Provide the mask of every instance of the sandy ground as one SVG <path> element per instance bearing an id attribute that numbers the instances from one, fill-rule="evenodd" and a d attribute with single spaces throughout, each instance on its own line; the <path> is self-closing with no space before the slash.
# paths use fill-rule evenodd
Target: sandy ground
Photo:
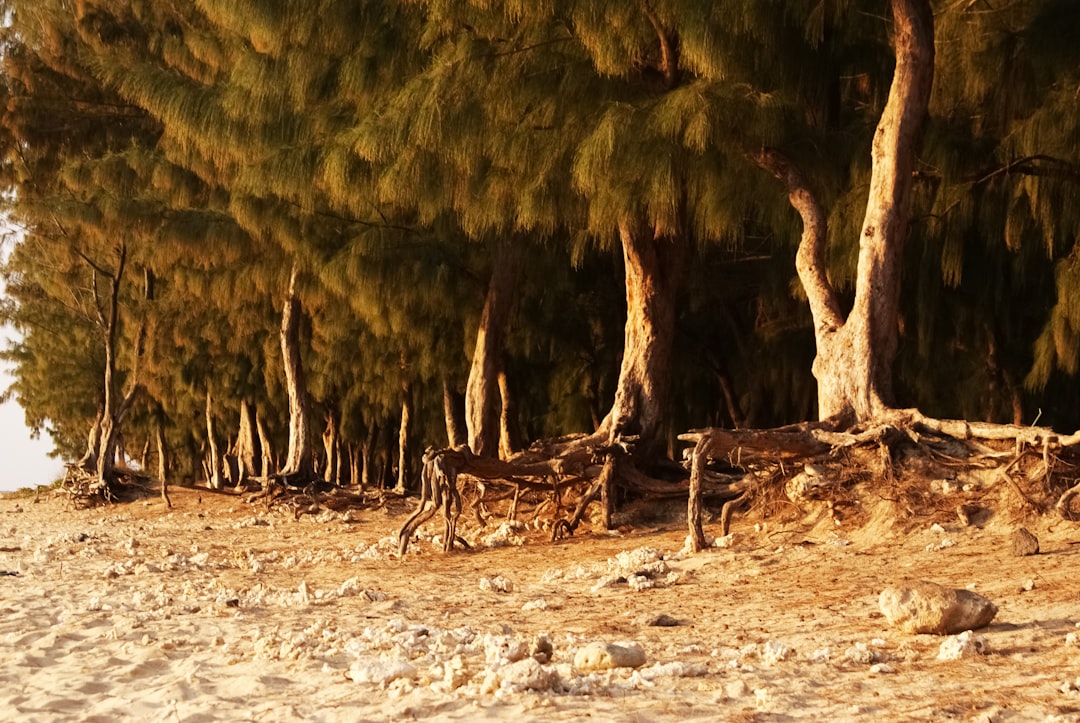
<path id="1" fill-rule="evenodd" d="M 682 552 L 686 531 L 675 521 L 602 534 L 583 527 L 574 539 L 551 544 L 545 531 L 490 523 L 485 529 L 465 528 L 476 549 L 443 556 L 431 522 L 403 560 L 394 555 L 392 536 L 413 505 L 303 518 L 205 491 L 174 490 L 172 511 L 156 499 L 77 511 L 58 499 L 0 499 L 0 693 L 0 720 L 171 721 L 563 720 L 666 721 L 705 720 L 893 720 L 1080 721 L 1080 525 L 1049 518 L 1024 522 L 1041 539 L 1041 555 L 1014 558 L 1007 539 L 1017 522 L 991 522 L 981 529 L 920 519 L 897 522 L 881 511 L 855 528 L 737 518 L 727 544 L 693 556 Z M 938 659 L 944 637 L 907 635 L 889 628 L 876 603 L 882 588 L 918 578 L 974 589 L 999 605 L 997 619 L 981 632 L 985 653 L 954 660 Z M 639 668 L 585 671 L 573 667 L 576 652 L 593 642 L 638 646 L 647 659 Z"/>

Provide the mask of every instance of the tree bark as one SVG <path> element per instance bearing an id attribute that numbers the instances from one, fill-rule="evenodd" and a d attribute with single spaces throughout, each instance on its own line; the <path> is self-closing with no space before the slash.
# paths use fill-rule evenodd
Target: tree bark
<path id="1" fill-rule="evenodd" d="M 613 443 L 625 437 L 639 437 L 638 450 L 647 455 L 654 453 L 662 441 L 662 429 L 667 417 L 670 388 L 671 362 L 675 332 L 676 299 L 685 256 L 683 239 L 647 231 L 639 224 L 624 219 L 619 228 L 623 254 L 627 308 L 622 362 L 613 406 L 599 427 L 598 434 Z"/>
<path id="2" fill-rule="evenodd" d="M 796 258 L 796 267 L 810 304 L 818 352 L 812 368 L 818 383 L 819 418 L 823 419 L 851 414 L 857 420 L 870 420 L 887 412 L 893 405 L 892 370 L 898 343 L 899 298 L 903 244 L 909 217 L 909 200 L 916 145 L 927 112 L 933 79 L 934 51 L 933 17 L 928 0 L 892 0 L 897 63 L 886 106 L 880 119 L 873 142 L 870 188 L 860 239 L 855 298 L 851 312 L 844 319 L 835 290 L 827 278 L 825 263 L 826 215 L 810 186 L 797 167 L 777 152 L 766 148 L 754 155 L 757 163 L 786 183 L 791 203 L 803 220 L 803 232 Z"/>
<path id="3" fill-rule="evenodd" d="M 361 490 L 365 490 L 371 487 L 373 480 L 375 450 L 378 438 L 379 426 L 376 422 L 370 422 L 367 436 L 362 445 L 362 471 L 360 479 L 360 486 Z"/>
<path id="4" fill-rule="evenodd" d="M 281 474 L 306 480 L 314 478 L 314 457 L 311 443 L 309 401 L 301 353 L 300 327 L 302 314 L 301 304 L 296 288 L 298 269 L 294 266 L 291 273 L 288 291 L 283 308 L 280 338 L 289 404 L 289 443 L 287 456 Z"/>
<path id="5" fill-rule="evenodd" d="M 453 386 L 448 377 L 443 377 L 443 409 L 449 447 L 454 448 L 467 443 L 467 427 L 465 421 L 465 398 Z"/>
<path id="6" fill-rule="evenodd" d="M 466 417 L 469 447 L 476 456 L 494 456 L 498 454 L 500 437 L 500 399 L 498 376 L 502 368 L 507 327 L 515 298 L 520 265 L 520 253 L 514 248 L 505 246 L 497 253 L 478 329 L 466 391 Z"/>

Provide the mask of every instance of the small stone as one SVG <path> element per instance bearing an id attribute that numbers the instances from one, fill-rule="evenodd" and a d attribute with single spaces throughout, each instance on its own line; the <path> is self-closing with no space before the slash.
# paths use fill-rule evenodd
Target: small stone
<path id="1" fill-rule="evenodd" d="M 735 680 L 725 684 L 725 693 L 728 698 L 735 699 L 740 698 L 746 695 L 748 691 L 748 685 L 742 680 Z"/>
<path id="2" fill-rule="evenodd" d="M 941 643 L 937 659 L 945 661 L 958 660 L 964 658 L 987 654 L 989 649 L 984 637 L 975 635 L 970 629 L 958 635 L 948 637 Z"/>
<path id="3" fill-rule="evenodd" d="M 1033 579 L 1027 579 L 1021 586 L 1021 592 L 1029 592 L 1035 589 L 1036 585 Z"/>
<path id="4" fill-rule="evenodd" d="M 646 662 L 646 656 L 642 648 L 636 644 L 628 645 L 594 642 L 579 649 L 574 658 L 574 667 L 584 672 L 606 670 L 617 668 L 638 668 Z"/>
<path id="5" fill-rule="evenodd" d="M 1012 552 L 1013 555 L 1019 557 L 1035 555 L 1039 553 L 1039 542 L 1037 537 L 1025 528 L 1020 527 L 1013 532 L 1010 539 Z"/>
<path id="6" fill-rule="evenodd" d="M 886 663 L 877 663 L 870 667 L 869 671 L 872 675 L 885 674 L 894 674 L 897 670 Z"/>
<path id="7" fill-rule="evenodd" d="M 879 608 L 889 623 L 908 633 L 927 633 L 945 635 L 986 627 L 997 613 L 997 607 L 988 599 L 970 590 L 950 589 L 932 582 L 920 581 L 908 587 L 898 588 L 887 588 L 879 595 Z"/>

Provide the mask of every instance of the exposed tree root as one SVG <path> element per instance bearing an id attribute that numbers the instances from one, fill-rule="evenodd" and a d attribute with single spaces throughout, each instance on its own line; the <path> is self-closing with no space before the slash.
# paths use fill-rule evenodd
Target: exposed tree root
<path id="1" fill-rule="evenodd" d="M 953 478 L 968 471 L 992 472 L 1015 493 L 1018 505 L 1029 512 L 1044 512 L 1052 505 L 1066 520 L 1080 517 L 1073 508 L 1080 493 L 1080 482 L 1064 477 L 1080 447 L 1080 433 L 1065 436 L 1043 428 L 933 419 L 911 409 L 894 411 L 869 425 L 849 426 L 836 419 L 762 430 L 701 429 L 678 436 L 681 441 L 695 445 L 685 455 L 683 474 L 667 480 L 651 477 L 635 465 L 632 441 L 606 446 L 596 435 L 568 437 L 540 444 L 509 460 L 476 457 L 465 447 L 427 451 L 420 506 L 399 532 L 399 549 L 404 553 L 415 530 L 441 510 L 445 526 L 444 549 L 449 552 L 457 539 L 456 527 L 462 508 L 459 481 L 468 480 L 478 491 L 474 508 L 481 523 L 484 489 L 511 489 L 502 496 L 514 498 L 511 517 L 523 490 L 547 491 L 555 505 L 552 540 L 574 534 L 590 505 L 599 502 L 601 523 L 610 529 L 614 502 L 621 495 L 647 499 L 686 499 L 691 549 L 702 550 L 708 541 L 702 526 L 705 500 L 720 507 L 721 535 L 727 535 L 734 510 L 772 494 L 777 503 L 795 508 L 802 499 L 826 499 L 839 510 L 854 504 L 845 487 L 856 481 L 872 481 L 883 495 L 890 495 L 912 515 L 940 502 L 901 478 L 921 466 L 931 470 L 920 475 Z M 580 490 L 570 516 L 558 518 L 562 491 Z M 952 502 L 949 510 L 961 516 L 978 514 Z M 1063 481 L 1073 485 L 1061 491 Z"/>

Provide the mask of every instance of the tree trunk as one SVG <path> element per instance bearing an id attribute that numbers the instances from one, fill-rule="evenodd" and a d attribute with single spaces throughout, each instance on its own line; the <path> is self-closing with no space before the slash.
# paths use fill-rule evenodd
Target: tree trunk
<path id="1" fill-rule="evenodd" d="M 612 443 L 624 437 L 639 437 L 639 452 L 651 456 L 663 441 L 662 428 L 666 420 L 670 389 L 671 361 L 675 331 L 676 299 L 685 256 L 683 240 L 645 231 L 640 226 L 624 220 L 619 229 L 623 252 L 627 307 L 623 357 L 613 405 L 597 432 Z"/>
<path id="2" fill-rule="evenodd" d="M 211 392 L 208 387 L 206 395 L 206 407 L 205 412 L 208 443 L 208 458 L 207 462 L 208 476 L 207 482 L 211 488 L 217 490 L 222 488 L 221 462 L 215 434 L 213 414 L 213 402 Z"/>
<path id="3" fill-rule="evenodd" d="M 256 408 L 253 402 L 244 399 L 241 403 L 238 431 L 234 452 L 239 468 L 238 482 L 242 481 L 248 477 L 255 477 L 262 476 L 262 460 L 261 445 L 255 427 Z"/>
<path id="4" fill-rule="evenodd" d="M 270 436 L 265 424 L 265 420 L 256 407 L 255 416 L 256 414 L 255 422 L 261 454 L 262 467 L 260 476 L 268 476 L 272 469 L 276 468 L 275 458 L 273 453 L 273 449 Z"/>
<path id="5" fill-rule="evenodd" d="M 327 406 L 326 421 L 326 426 L 322 435 L 326 463 L 323 476 L 324 481 L 331 484 L 340 485 L 340 467 L 341 463 L 340 456 L 340 439 L 338 427 L 338 413 L 333 404 Z"/>
<path id="6" fill-rule="evenodd" d="M 516 287 L 520 266 L 520 252 L 505 245 L 497 253 L 478 329 L 466 391 L 466 418 L 470 450 L 477 456 L 490 457 L 498 454 L 500 437 L 500 398 L 498 384 L 498 376 L 502 368 L 507 327 L 516 294 Z"/>
<path id="7" fill-rule="evenodd" d="M 161 485 L 161 496 L 167 507 L 171 508 L 171 502 L 168 496 L 168 467 L 167 448 L 165 430 L 165 415 L 162 406 L 158 403 L 155 415 L 155 431 L 157 454 L 157 475 Z"/>
<path id="8" fill-rule="evenodd" d="M 300 327 L 302 312 L 301 304 L 296 288 L 298 269 L 294 266 L 291 273 L 288 292 L 283 308 L 280 338 L 289 404 L 289 445 L 282 475 L 299 477 L 303 481 L 314 477 L 314 458 L 309 429 L 310 421 L 308 393 L 301 355 Z"/>
<path id="9" fill-rule="evenodd" d="M 517 405 L 512 393 L 506 371 L 500 371 L 498 378 L 501 404 L 500 427 L 500 459 L 508 459 L 522 450 L 522 437 L 517 412 Z"/>
<path id="10" fill-rule="evenodd" d="M 449 447 L 454 448 L 467 443 L 467 426 L 465 420 L 465 398 L 452 386 L 448 377 L 443 377 L 443 409 Z"/>
<path id="11" fill-rule="evenodd" d="M 405 493 L 410 473 L 409 454 L 412 419 L 412 392 L 411 385 L 407 379 L 403 377 L 402 384 L 402 407 L 398 441 L 398 472 L 396 485 L 394 491 L 401 495 Z"/>
<path id="12" fill-rule="evenodd" d="M 362 471 L 360 479 L 360 486 L 361 490 L 365 490 L 371 487 L 373 480 L 375 450 L 378 438 L 379 429 L 379 425 L 373 421 L 369 424 L 368 434 L 362 445 Z"/>
<path id="13" fill-rule="evenodd" d="M 798 169 L 776 151 L 764 150 L 755 155 L 756 162 L 786 183 L 791 203 L 803 219 L 803 232 L 795 265 L 807 295 L 814 322 L 817 353 L 812 370 L 818 382 L 819 418 L 851 415 L 858 420 L 872 419 L 888 410 L 893 403 L 892 368 L 897 348 L 902 249 L 909 216 L 909 200 L 916 145 L 928 107 L 933 78 L 934 50 L 933 16 L 928 0 L 891 0 L 897 61 L 889 96 L 874 137 L 869 197 L 860 238 L 855 301 L 845 320 L 835 291 L 828 279 L 825 266 L 826 214 L 809 185 Z"/>

